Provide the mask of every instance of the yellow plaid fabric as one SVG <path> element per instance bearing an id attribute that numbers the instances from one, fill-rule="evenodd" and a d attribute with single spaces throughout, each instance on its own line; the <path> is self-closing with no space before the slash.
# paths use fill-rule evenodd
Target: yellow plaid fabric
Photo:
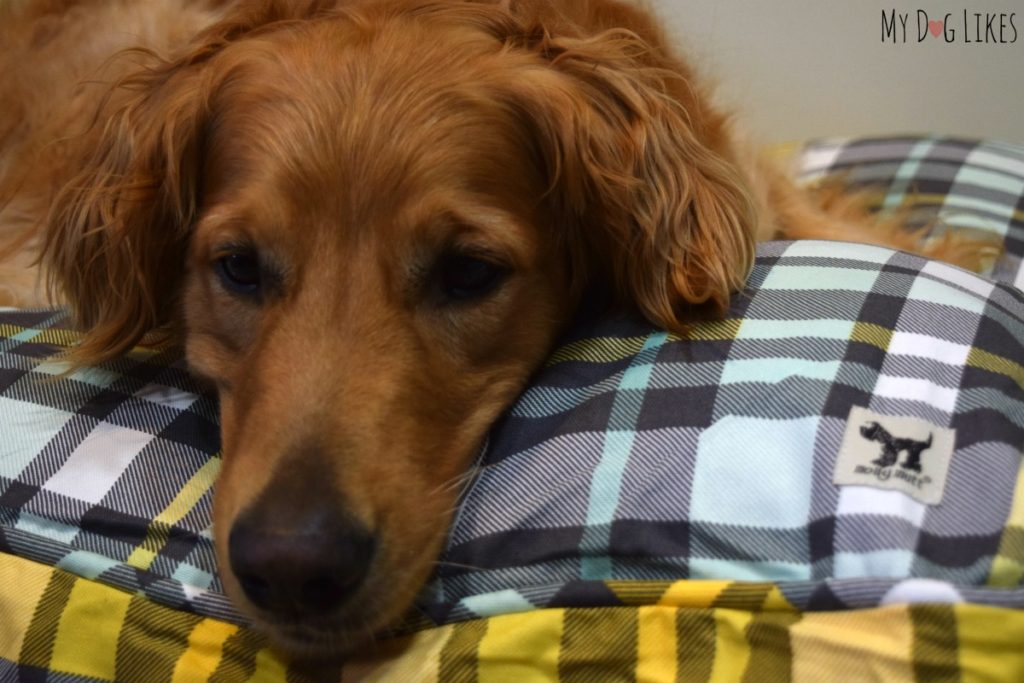
<path id="1" fill-rule="evenodd" d="M 313 680 L 296 671 L 286 677 L 287 665 L 254 633 L 237 625 L 165 607 L 142 596 L 11 555 L 0 554 L 0 587 L 18 586 L 18 590 L 4 590 L 0 597 L 0 681 L 24 680 L 101 681 L 166 681 L 176 683 L 200 681 L 254 681 Z"/>
<path id="2" fill-rule="evenodd" d="M 20 587 L 0 596 L 0 680 L 190 682 L 370 680 L 375 681 L 476 681 L 483 683 L 546 681 L 824 681 L 842 674 L 843 681 L 986 681 L 1016 683 L 1024 678 L 1024 611 L 967 604 L 898 605 L 838 612 L 799 612 L 770 584 L 695 581 L 607 584 L 628 606 L 613 608 L 542 609 L 437 627 L 382 643 L 376 654 L 351 661 L 343 668 L 329 664 L 301 667 L 289 664 L 252 631 L 235 625 L 174 610 L 127 592 L 11 555 L 0 555 L 0 585 Z"/>

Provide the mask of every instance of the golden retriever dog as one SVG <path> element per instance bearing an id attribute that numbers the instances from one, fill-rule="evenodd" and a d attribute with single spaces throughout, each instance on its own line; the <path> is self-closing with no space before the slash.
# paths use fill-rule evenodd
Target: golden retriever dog
<path id="1" fill-rule="evenodd" d="M 0 305 L 39 305 L 43 289 L 70 308 L 84 335 L 69 361 L 101 364 L 140 343 L 162 338 L 183 342 L 191 368 L 217 388 L 221 406 L 223 463 L 215 497 L 215 537 L 222 578 L 229 595 L 281 647 L 299 653 L 347 652 L 396 622 L 412 603 L 436 563 L 464 478 L 491 424 L 523 389 L 585 297 L 601 295 L 612 305 L 631 307 L 662 328 L 681 332 L 697 311 L 722 313 L 749 273 L 757 239 L 809 237 L 879 242 L 975 266 L 985 248 L 955 235 L 923 245 L 917 235 L 876 229 L 843 208 L 827 213 L 740 145 L 695 72 L 671 52 L 650 14 L 614 0 L 7 0 L 0 7 L 0 233 L 7 246 Z"/>

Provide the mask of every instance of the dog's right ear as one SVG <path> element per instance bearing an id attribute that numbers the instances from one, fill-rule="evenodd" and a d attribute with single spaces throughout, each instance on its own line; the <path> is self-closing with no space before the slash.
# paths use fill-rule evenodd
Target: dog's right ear
<path id="1" fill-rule="evenodd" d="M 77 146 L 82 152 L 72 163 L 79 169 L 53 200 L 44 231 L 42 257 L 51 294 L 69 304 L 76 325 L 85 333 L 82 341 L 66 356 L 74 366 L 111 359 L 147 338 L 173 336 L 179 315 L 176 301 L 183 273 L 187 240 L 200 209 L 204 143 L 216 78 L 211 62 L 226 46 L 274 24 L 311 17 L 329 4 L 315 0 L 292 2 L 267 0 L 247 3 L 200 34 L 185 52 L 170 60 L 140 49 L 119 54 L 112 67 L 129 60 L 128 74 L 114 83 L 96 114 L 96 119 Z"/>

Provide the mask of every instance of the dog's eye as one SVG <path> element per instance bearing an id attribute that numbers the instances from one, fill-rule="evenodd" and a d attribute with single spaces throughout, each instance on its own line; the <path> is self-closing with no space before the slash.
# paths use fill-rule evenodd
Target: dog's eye
<path id="1" fill-rule="evenodd" d="M 444 256 L 439 263 L 439 283 L 442 292 L 448 299 L 461 302 L 481 298 L 495 291 L 508 274 L 508 268 L 477 256 L 455 252 Z"/>
<path id="2" fill-rule="evenodd" d="M 251 252 L 235 252 L 226 255 L 217 260 L 216 266 L 222 282 L 228 290 L 236 293 L 250 295 L 255 294 L 259 289 L 261 281 L 261 275 L 259 262 L 257 256 Z"/>

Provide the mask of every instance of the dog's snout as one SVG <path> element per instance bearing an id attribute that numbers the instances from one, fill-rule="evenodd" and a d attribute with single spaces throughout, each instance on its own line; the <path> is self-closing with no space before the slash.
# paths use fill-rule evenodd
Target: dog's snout
<path id="1" fill-rule="evenodd" d="M 374 537 L 365 529 L 352 521 L 332 519 L 320 514 L 314 520 L 300 521 L 295 524 L 266 523 L 255 516 L 243 517 L 234 524 L 229 539 L 229 553 L 231 568 L 248 599 L 256 606 L 269 612 L 290 617 L 305 617 L 329 614 L 338 608 L 357 592 L 367 576 L 376 546 Z"/>

